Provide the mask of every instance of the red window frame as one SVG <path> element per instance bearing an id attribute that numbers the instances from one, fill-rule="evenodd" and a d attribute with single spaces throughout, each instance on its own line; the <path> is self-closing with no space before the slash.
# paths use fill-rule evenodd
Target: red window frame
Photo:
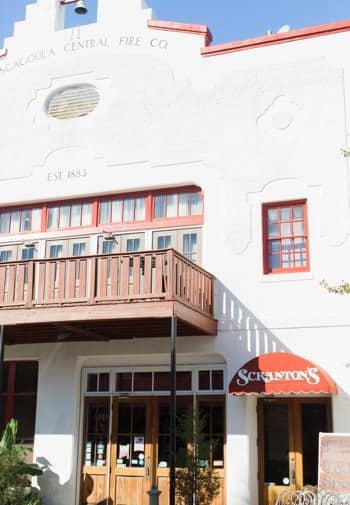
<path id="1" fill-rule="evenodd" d="M 307 202 L 306 198 L 301 200 L 297 200 L 269 203 L 263 204 L 262 209 L 263 233 L 263 252 L 264 274 L 288 273 L 299 272 L 308 272 L 310 268 L 309 237 L 308 222 Z M 305 248 L 301 251 L 296 251 L 293 245 L 293 250 L 283 253 L 292 255 L 295 264 L 296 253 L 297 254 L 304 252 L 306 257 L 304 266 L 297 266 L 286 268 L 282 268 L 282 240 L 290 240 L 294 242 L 295 239 L 301 239 L 301 238 L 305 240 Z M 292 229 L 292 235 L 282 235 L 281 231 L 278 235 L 271 237 L 268 236 L 268 210 L 275 209 L 279 211 L 279 217 L 278 221 L 274 222 L 280 228 L 283 223 L 291 223 L 293 229 L 293 223 L 303 222 L 304 228 L 304 233 L 294 233 Z M 290 220 L 282 221 L 280 214 L 281 209 L 292 207 L 303 207 L 303 218 L 295 218 L 293 210 L 292 211 L 292 216 Z M 272 256 L 279 256 L 281 260 L 280 263 L 281 267 L 270 267 L 270 243 L 273 241 L 280 242 L 280 250 L 272 254 Z"/>
<path id="2" fill-rule="evenodd" d="M 199 216 L 203 216 L 203 194 L 201 191 L 195 190 L 192 191 L 188 189 L 176 189 L 174 190 L 168 190 L 164 192 L 158 192 L 153 195 L 152 210 L 152 216 L 153 220 L 158 221 L 168 220 L 169 221 L 175 220 L 190 219 L 196 218 Z M 172 196 L 176 195 L 177 199 L 176 206 L 177 204 L 177 209 L 176 216 L 169 217 L 165 215 L 164 217 L 156 217 L 156 197 L 165 197 L 165 213 L 167 209 L 167 200 L 168 196 Z M 180 215 L 180 195 L 187 195 L 190 197 L 189 206 L 190 210 L 190 214 L 184 216 Z M 192 197 L 194 194 L 198 195 L 200 200 L 201 208 L 201 213 L 197 214 L 191 214 L 192 201 Z"/>
<path id="3" fill-rule="evenodd" d="M 33 210 L 41 209 L 42 214 L 42 204 L 38 204 L 36 205 L 26 205 L 18 207 L 13 206 L 0 208 L 0 219 L 2 214 L 6 214 L 6 213 L 10 214 L 9 221 L 9 232 L 0 232 L 0 236 L 3 235 L 10 235 L 25 234 L 35 232 L 40 232 L 41 229 L 32 230 L 33 215 L 32 214 Z M 19 230 L 15 232 L 11 231 L 12 214 L 16 212 L 20 212 L 19 226 Z M 23 215 L 24 211 L 30 211 L 30 230 L 21 230 L 23 221 Z"/>
<path id="4" fill-rule="evenodd" d="M 15 401 L 16 397 L 35 396 L 37 400 L 37 387 L 35 392 L 21 393 L 16 393 L 16 371 L 17 365 L 23 363 L 24 361 L 5 361 L 8 368 L 7 379 L 7 390 L 0 391 L 0 395 L 5 397 L 5 403 L 4 422 L 5 426 L 10 420 L 14 418 L 15 410 Z M 24 362 L 38 365 L 38 361 L 26 361 Z"/>
<path id="5" fill-rule="evenodd" d="M 84 200 L 65 201 L 55 202 L 47 205 L 46 210 L 46 214 L 44 222 L 44 229 L 41 231 L 53 231 L 71 229 L 90 228 L 94 223 L 94 200 L 90 199 L 82 199 Z M 72 217 L 72 207 L 75 205 L 81 205 L 80 214 L 80 223 L 82 223 L 83 213 L 83 205 L 91 205 L 91 221 L 89 224 L 71 225 L 64 227 L 59 226 L 60 222 L 61 210 L 59 210 L 63 207 L 69 207 L 69 223 L 71 223 Z M 58 208 L 58 227 L 49 227 L 49 217 L 50 209 L 54 208 Z"/>
<path id="6" fill-rule="evenodd" d="M 41 209 L 41 229 L 15 232 L 8 232 L 0 233 L 0 236 L 59 231 L 70 229 L 82 229 L 97 228 L 97 231 L 116 231 L 135 230 L 139 229 L 141 224 L 143 229 L 164 228 L 171 226 L 189 226 L 202 225 L 204 221 L 204 198 L 203 193 L 198 186 L 187 186 L 156 190 L 151 190 L 98 196 L 85 198 L 54 201 L 20 206 L 8 206 L 0 209 L 0 213 L 5 212 L 22 211 L 26 209 Z M 177 194 L 183 193 L 198 193 L 201 199 L 202 213 L 197 215 L 180 216 L 160 218 L 155 218 L 154 208 L 155 204 L 155 197 L 160 195 Z M 138 198 L 146 198 L 145 220 L 123 221 L 119 222 L 99 223 L 100 209 L 102 202 L 117 199 L 123 200 L 132 199 L 136 200 Z M 48 228 L 49 209 L 54 207 L 67 206 L 71 207 L 75 204 L 88 204 L 92 204 L 92 217 L 91 224 L 85 225 L 53 228 Z M 135 203 L 134 205 L 134 218 L 135 216 Z"/>

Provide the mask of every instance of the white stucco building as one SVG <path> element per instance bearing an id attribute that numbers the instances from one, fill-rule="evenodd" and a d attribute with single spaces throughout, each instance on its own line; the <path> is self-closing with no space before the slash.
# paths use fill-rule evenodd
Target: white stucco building
<path id="1" fill-rule="evenodd" d="M 319 431 L 347 432 L 350 413 L 350 322 L 349 297 L 334 297 L 319 285 L 323 278 L 334 284 L 350 277 L 350 191 L 348 159 L 340 151 L 348 148 L 350 89 L 347 47 L 350 42 L 350 21 L 215 46 L 206 26 L 157 21 L 141 0 L 98 0 L 97 23 L 64 30 L 64 17 L 67 6 L 57 0 L 39 0 L 27 7 L 25 21 L 16 23 L 13 37 L 6 39 L 0 62 L 1 159 L 0 180 L 0 321 L 5 330 L 5 363 L 0 404 L 0 425 L 13 416 L 20 420 L 21 439 L 34 446 L 34 458 L 47 469 L 39 482 L 45 505 L 107 504 L 142 505 L 148 503 L 147 491 L 155 484 L 161 489 L 160 505 L 168 505 L 169 447 L 169 318 L 177 316 L 178 411 L 195 405 L 207 415 L 207 436 L 212 449 L 203 462 L 216 467 L 222 487 L 214 505 L 272 505 L 280 490 L 317 483 L 317 440 Z"/>

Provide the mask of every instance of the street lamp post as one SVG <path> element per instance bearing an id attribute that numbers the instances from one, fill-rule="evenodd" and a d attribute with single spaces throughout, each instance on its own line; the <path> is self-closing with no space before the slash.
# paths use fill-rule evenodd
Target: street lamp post
<path id="1" fill-rule="evenodd" d="M 175 498 L 176 494 L 175 483 L 176 461 L 176 348 L 177 326 L 177 320 L 176 316 L 172 316 L 171 321 L 171 387 L 170 410 L 170 486 L 169 505 L 175 505 Z"/>
<path id="2" fill-rule="evenodd" d="M 0 325 L 0 394 L 2 390 L 3 371 L 4 365 L 4 347 L 5 343 L 4 326 L 2 325 Z"/>

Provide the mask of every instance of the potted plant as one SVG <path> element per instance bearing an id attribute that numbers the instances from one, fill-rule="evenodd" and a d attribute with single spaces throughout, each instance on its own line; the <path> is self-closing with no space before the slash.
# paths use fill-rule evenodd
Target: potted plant
<path id="1" fill-rule="evenodd" d="M 42 474 L 42 471 L 37 464 L 28 464 L 25 460 L 28 450 L 16 443 L 16 439 L 18 427 L 17 421 L 11 420 L 6 426 L 0 441 L 0 505 L 40 505 L 41 502 L 39 497 L 31 487 L 29 476 L 38 476 Z"/>
<path id="2" fill-rule="evenodd" d="M 182 449 L 177 450 L 177 459 L 182 461 L 183 467 L 176 470 L 176 501 L 177 505 L 211 505 L 216 496 L 219 494 L 220 485 L 217 472 L 212 468 L 210 451 L 213 451 L 214 441 L 211 446 L 205 439 L 205 417 L 191 411 L 178 419 L 178 431 L 177 436 L 182 442 Z"/>

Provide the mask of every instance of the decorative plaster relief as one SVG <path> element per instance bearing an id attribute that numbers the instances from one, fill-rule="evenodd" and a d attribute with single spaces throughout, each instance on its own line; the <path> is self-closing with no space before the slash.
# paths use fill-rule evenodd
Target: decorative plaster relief
<path id="1" fill-rule="evenodd" d="M 290 128 L 297 118 L 299 108 L 296 103 L 289 99 L 283 95 L 275 97 L 268 107 L 264 111 L 263 113 L 258 116 L 256 122 L 258 130 L 264 133 L 272 132 L 270 131 L 272 130 L 282 131 Z"/>

